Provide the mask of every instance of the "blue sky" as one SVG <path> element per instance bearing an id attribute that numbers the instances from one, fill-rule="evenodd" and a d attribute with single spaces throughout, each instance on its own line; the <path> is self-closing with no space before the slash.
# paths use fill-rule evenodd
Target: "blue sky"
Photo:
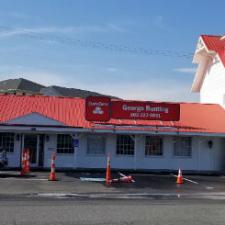
<path id="1" fill-rule="evenodd" d="M 193 54 L 199 34 L 224 34 L 225 14 L 224 15 L 225 1 L 221 0 L 214 1 L 208 0 L 172 0 L 168 1 L 164 0 L 66 0 L 0 0 L 0 79 L 23 77 L 47 85 L 58 85 L 86 89 L 130 99 L 173 101 L 198 101 L 198 94 L 191 94 L 190 90 L 196 66 L 192 64 L 192 58 L 176 56 L 182 54 Z M 169 51 L 169 56 L 163 55 Z"/>

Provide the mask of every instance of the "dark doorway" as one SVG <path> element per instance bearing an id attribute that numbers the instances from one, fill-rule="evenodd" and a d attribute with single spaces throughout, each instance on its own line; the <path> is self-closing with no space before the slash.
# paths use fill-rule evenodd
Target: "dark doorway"
<path id="1" fill-rule="evenodd" d="M 37 149 L 38 151 L 38 135 L 36 134 L 25 134 L 24 137 L 24 143 L 23 148 L 25 149 L 29 149 L 30 153 L 30 162 L 31 166 L 37 166 L 38 153 Z"/>
<path id="2" fill-rule="evenodd" d="M 45 136 L 44 134 L 40 134 L 39 137 L 39 154 L 38 165 L 39 167 L 43 167 L 44 163 L 44 144 Z"/>

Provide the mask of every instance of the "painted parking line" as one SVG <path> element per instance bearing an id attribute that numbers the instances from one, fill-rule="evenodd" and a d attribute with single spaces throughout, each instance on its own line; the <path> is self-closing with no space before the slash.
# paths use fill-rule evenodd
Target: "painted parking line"
<path id="1" fill-rule="evenodd" d="M 194 184 L 199 184 L 199 183 L 190 179 L 188 179 L 183 177 L 183 181 L 184 180 Z M 179 176 L 172 174 L 171 175 L 177 178 Z"/>
<path id="2" fill-rule="evenodd" d="M 197 182 L 186 178 L 182 178 L 187 181 L 195 184 L 200 184 Z"/>

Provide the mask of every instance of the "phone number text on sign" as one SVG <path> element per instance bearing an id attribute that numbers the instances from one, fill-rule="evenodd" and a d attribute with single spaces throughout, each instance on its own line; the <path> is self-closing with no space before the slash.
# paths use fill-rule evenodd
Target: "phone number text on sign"
<path id="1" fill-rule="evenodd" d="M 152 113 L 130 113 L 130 117 L 134 118 L 138 118 L 141 119 L 139 118 L 148 119 L 160 119 L 161 117 L 161 115 L 160 114 Z"/>
<path id="2" fill-rule="evenodd" d="M 140 119 L 153 120 L 174 121 L 178 121 L 180 118 L 180 106 L 179 104 L 169 103 L 158 103 L 146 102 L 134 101 L 130 102 L 122 101 L 113 101 L 112 104 L 112 118 L 119 119 Z"/>

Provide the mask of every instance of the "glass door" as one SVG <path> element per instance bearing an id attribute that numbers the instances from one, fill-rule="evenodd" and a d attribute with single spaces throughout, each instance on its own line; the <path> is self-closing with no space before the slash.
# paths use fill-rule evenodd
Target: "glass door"
<path id="1" fill-rule="evenodd" d="M 38 166 L 38 145 L 39 139 L 37 134 L 24 134 L 23 145 L 23 149 L 24 149 L 28 148 L 30 151 L 30 165 L 34 167 L 37 166 Z"/>

